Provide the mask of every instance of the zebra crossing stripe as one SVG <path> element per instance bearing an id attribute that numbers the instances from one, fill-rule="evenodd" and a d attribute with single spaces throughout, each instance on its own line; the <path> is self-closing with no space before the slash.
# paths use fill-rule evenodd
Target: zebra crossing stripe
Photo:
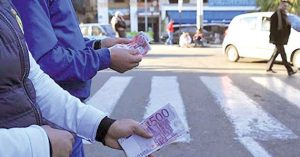
<path id="1" fill-rule="evenodd" d="M 115 106 L 123 93 L 130 82 L 132 78 L 133 77 L 111 77 L 103 86 L 103 87 L 96 92 L 86 103 L 86 104 L 91 105 L 101 110 L 109 115 L 111 114 Z"/>
<path id="2" fill-rule="evenodd" d="M 300 91 L 293 87 L 289 85 L 288 85 L 279 79 L 274 77 L 251 77 L 252 80 L 266 88 L 271 91 L 277 94 L 278 93 L 279 93 L 278 95 L 283 98 L 284 98 L 292 104 L 299 108 L 300 108 L 300 98 L 298 94 L 294 94 L 296 93 L 300 93 Z"/>
<path id="3" fill-rule="evenodd" d="M 177 113 L 181 119 L 187 129 L 189 129 L 188 124 L 186 118 L 185 108 L 183 102 L 180 92 L 179 88 L 179 84 L 176 77 L 174 76 L 168 76 L 164 77 L 153 77 L 152 79 L 151 90 L 149 98 L 150 99 L 148 104 L 146 108 L 146 113 L 144 114 L 144 118 L 146 118 L 163 106 L 169 103 L 175 108 Z M 191 139 L 189 135 L 188 135 L 176 141 L 177 142 L 190 142 Z"/>
<path id="4" fill-rule="evenodd" d="M 247 137 L 242 137 L 244 138 L 239 138 L 239 140 L 249 151 L 254 157 L 271 157 L 271 155 L 267 152 L 266 152 L 264 148 L 260 146 L 260 144 L 256 142 L 253 138 Z"/>
<path id="5" fill-rule="evenodd" d="M 235 127 L 235 131 L 240 141 L 248 150 L 255 157 L 260 157 L 259 152 L 263 152 L 268 153 L 264 149 L 257 144 L 253 143 L 254 140 L 252 142 L 253 145 L 256 145 L 256 147 L 250 147 L 249 145 L 245 145 L 245 141 L 252 141 L 249 139 L 256 139 L 267 141 L 273 139 L 294 139 L 298 137 L 295 134 L 272 116 L 263 110 L 259 105 L 240 90 L 240 89 L 233 85 L 232 81 L 227 77 L 206 77 L 199 77 L 215 98 L 217 102 L 224 111 L 228 117 Z M 243 139 L 246 137 L 248 138 L 248 140 Z"/>

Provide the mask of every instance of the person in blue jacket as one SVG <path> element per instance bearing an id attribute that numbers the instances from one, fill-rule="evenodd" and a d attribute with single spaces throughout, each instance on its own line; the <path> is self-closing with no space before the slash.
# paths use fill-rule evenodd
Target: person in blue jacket
<path id="1" fill-rule="evenodd" d="M 0 0 L 0 99 L 0 157 L 68 157 L 71 151 L 74 139 L 72 134 L 77 134 L 89 141 L 93 142 L 98 141 L 111 148 L 116 149 L 122 149 L 116 140 L 135 134 L 147 138 L 151 138 L 151 135 L 136 121 L 128 119 L 123 119 L 115 120 L 110 118 L 103 112 L 89 105 L 85 105 L 77 98 L 71 95 L 59 86 L 46 74 L 41 69 L 29 52 L 28 48 L 21 29 L 22 25 L 18 15 L 9 0 Z M 59 126 L 59 129 L 50 128 Z"/>
<path id="2" fill-rule="evenodd" d="M 109 38 L 101 41 L 91 41 L 83 38 L 71 0 L 12 0 L 12 1 L 20 15 L 23 23 L 25 38 L 28 44 L 29 49 L 42 70 L 48 74 L 63 88 L 69 92 L 69 93 L 83 101 L 90 95 L 91 79 L 96 75 L 97 71 L 109 68 L 122 73 L 137 66 L 142 59 L 142 55 L 137 55 L 138 51 L 118 48 L 110 46 L 120 43 L 127 43 L 130 41 L 126 39 L 113 39 Z M 73 150 L 72 156 L 84 156 L 82 141 L 80 138 L 76 138 L 76 141 Z"/>

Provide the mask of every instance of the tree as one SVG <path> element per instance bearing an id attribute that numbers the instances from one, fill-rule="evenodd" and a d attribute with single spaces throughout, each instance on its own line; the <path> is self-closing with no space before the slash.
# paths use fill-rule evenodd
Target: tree
<path id="1" fill-rule="evenodd" d="M 300 0 L 293 0 L 292 4 L 293 8 L 292 6 L 292 12 L 298 15 L 300 15 Z"/>
<path id="2" fill-rule="evenodd" d="M 259 6 L 261 11 L 275 11 L 277 8 L 281 0 L 256 0 L 258 6 Z M 294 13 L 298 15 L 300 14 L 300 0 L 290 0 L 291 4 L 290 12 Z"/>
<path id="3" fill-rule="evenodd" d="M 277 7 L 281 0 L 256 0 L 258 6 L 260 7 L 261 11 L 272 11 L 276 10 Z"/>

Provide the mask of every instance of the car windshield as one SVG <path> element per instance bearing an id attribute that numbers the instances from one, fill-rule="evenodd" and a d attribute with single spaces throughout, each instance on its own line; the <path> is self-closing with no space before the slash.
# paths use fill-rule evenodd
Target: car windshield
<path id="1" fill-rule="evenodd" d="M 104 30 L 107 34 L 108 36 L 113 37 L 115 36 L 115 32 L 114 32 L 112 27 L 110 26 L 112 25 L 101 25 Z"/>
<path id="2" fill-rule="evenodd" d="M 300 17 L 292 14 L 291 14 L 288 16 L 290 21 L 291 21 L 292 28 L 299 32 L 300 32 Z"/>

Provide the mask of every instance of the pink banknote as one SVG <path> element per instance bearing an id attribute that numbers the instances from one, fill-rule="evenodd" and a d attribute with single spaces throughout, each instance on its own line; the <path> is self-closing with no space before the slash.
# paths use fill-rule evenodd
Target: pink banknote
<path id="1" fill-rule="evenodd" d="M 188 134 L 188 129 L 185 128 L 182 122 L 178 116 L 174 108 L 169 104 L 167 104 L 142 122 L 141 123 L 142 127 L 146 129 L 150 133 L 154 136 L 150 139 L 146 139 L 136 135 L 133 135 L 127 138 L 120 139 L 119 142 L 124 150 L 127 157 L 144 157 L 169 144 L 173 142 L 184 135 Z"/>
<path id="2" fill-rule="evenodd" d="M 151 48 L 149 42 L 150 42 L 150 38 L 143 32 L 139 32 L 138 35 L 135 36 L 129 44 L 118 44 L 114 46 L 116 47 L 129 49 L 133 49 L 138 50 L 139 54 L 144 55 L 146 55 L 149 50 L 150 52 Z"/>

